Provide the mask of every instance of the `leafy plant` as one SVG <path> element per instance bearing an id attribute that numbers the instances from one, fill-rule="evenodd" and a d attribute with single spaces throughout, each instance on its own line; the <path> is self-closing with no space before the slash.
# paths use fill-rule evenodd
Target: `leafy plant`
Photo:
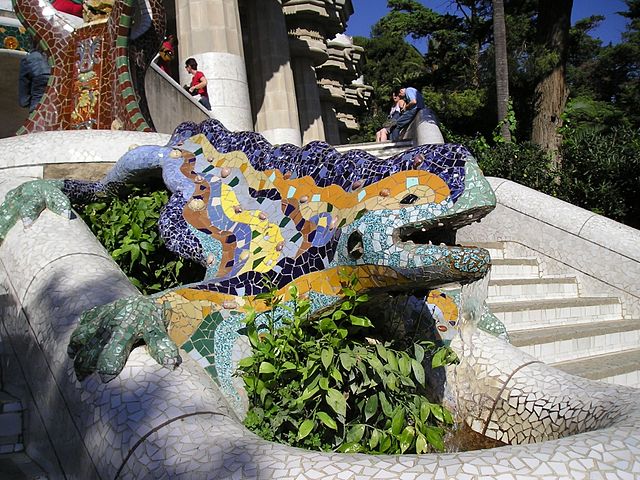
<path id="1" fill-rule="evenodd" d="M 166 248 L 157 228 L 161 210 L 168 201 L 168 193 L 164 190 L 156 191 L 133 188 L 130 194 L 124 199 L 113 198 L 100 202 L 91 203 L 85 206 L 75 206 L 77 210 L 96 236 L 136 287 L 144 294 L 149 294 L 179 285 L 201 280 L 204 276 L 204 269 L 199 265 L 180 259 Z"/>
<path id="2" fill-rule="evenodd" d="M 242 376 L 251 404 L 245 422 L 246 426 L 266 439 L 301 447 L 342 452 L 394 453 L 421 453 L 444 449 L 443 435 L 446 427 L 453 423 L 452 414 L 441 405 L 432 403 L 421 393 L 425 386 L 425 363 L 430 361 L 432 369 L 458 360 L 451 349 L 443 347 L 439 349 L 431 342 L 412 342 L 408 351 L 395 350 L 391 343 L 365 337 L 373 328 L 371 321 L 354 313 L 357 307 L 367 300 L 367 295 L 357 293 L 358 278 L 351 277 L 342 279 L 343 302 L 332 311 L 311 318 L 311 301 L 301 297 L 295 287 L 289 289 L 290 300 L 285 302 L 275 288 L 259 296 L 271 309 L 269 314 L 247 316 L 247 332 L 254 354 L 239 362 L 238 374 Z"/>

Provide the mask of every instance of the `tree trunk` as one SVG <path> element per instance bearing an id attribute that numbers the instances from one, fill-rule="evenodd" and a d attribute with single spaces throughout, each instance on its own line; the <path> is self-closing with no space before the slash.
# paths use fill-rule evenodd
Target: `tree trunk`
<path id="1" fill-rule="evenodd" d="M 532 126 L 532 141 L 551 154 L 555 168 L 559 168 L 561 163 L 559 152 L 562 139 L 557 129 L 562 125 L 561 116 L 564 110 L 569 91 L 566 82 L 566 65 L 568 53 L 570 21 L 573 0 L 540 0 L 537 31 L 537 37 L 538 43 L 549 60 L 553 60 L 551 69 L 542 76 L 535 89 L 535 114 Z"/>
<path id="2" fill-rule="evenodd" d="M 497 101 L 498 123 L 500 126 L 500 133 L 506 142 L 511 142 L 511 136 L 510 125 L 507 118 L 508 111 L 509 91 L 509 82 L 506 41 L 506 32 L 503 0 L 493 0 L 493 19 L 495 62 L 496 85 Z"/>

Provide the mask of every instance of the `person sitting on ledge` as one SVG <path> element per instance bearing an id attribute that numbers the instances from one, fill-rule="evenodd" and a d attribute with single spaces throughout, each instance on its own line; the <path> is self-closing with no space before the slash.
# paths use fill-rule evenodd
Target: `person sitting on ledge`
<path id="1" fill-rule="evenodd" d="M 394 89 L 394 93 L 396 93 L 405 100 L 405 104 L 404 109 L 397 121 L 395 129 L 391 133 L 391 141 L 397 141 L 400 139 L 400 135 L 403 129 L 411 123 L 421 109 L 425 108 L 424 100 L 420 92 L 416 89 L 412 87 L 398 87 Z"/>
<path id="2" fill-rule="evenodd" d="M 383 142 L 388 140 L 390 134 L 396 127 L 397 120 L 400 116 L 405 104 L 403 97 L 400 97 L 398 93 L 394 92 L 392 95 L 393 105 L 388 116 L 381 129 L 376 132 L 376 142 Z"/>

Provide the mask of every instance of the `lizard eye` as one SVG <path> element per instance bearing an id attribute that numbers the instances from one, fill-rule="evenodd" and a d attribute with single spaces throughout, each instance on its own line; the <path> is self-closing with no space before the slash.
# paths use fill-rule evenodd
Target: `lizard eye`
<path id="1" fill-rule="evenodd" d="M 411 204 L 415 203 L 416 200 L 418 200 L 418 196 L 417 196 L 413 194 L 407 194 L 400 202 L 400 204 Z"/>

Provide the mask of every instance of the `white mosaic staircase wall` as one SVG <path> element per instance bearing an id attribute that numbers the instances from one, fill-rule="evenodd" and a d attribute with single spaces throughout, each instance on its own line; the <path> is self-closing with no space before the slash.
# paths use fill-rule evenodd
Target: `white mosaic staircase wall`
<path id="1" fill-rule="evenodd" d="M 571 373 L 594 379 L 631 386 L 640 387 L 640 232 L 600 216 L 506 180 L 490 178 L 498 200 L 496 210 L 478 224 L 466 227 L 458 233 L 458 242 L 469 244 L 483 244 L 490 249 L 493 263 L 488 302 L 493 312 L 505 323 L 513 342 L 535 357 Z"/>

